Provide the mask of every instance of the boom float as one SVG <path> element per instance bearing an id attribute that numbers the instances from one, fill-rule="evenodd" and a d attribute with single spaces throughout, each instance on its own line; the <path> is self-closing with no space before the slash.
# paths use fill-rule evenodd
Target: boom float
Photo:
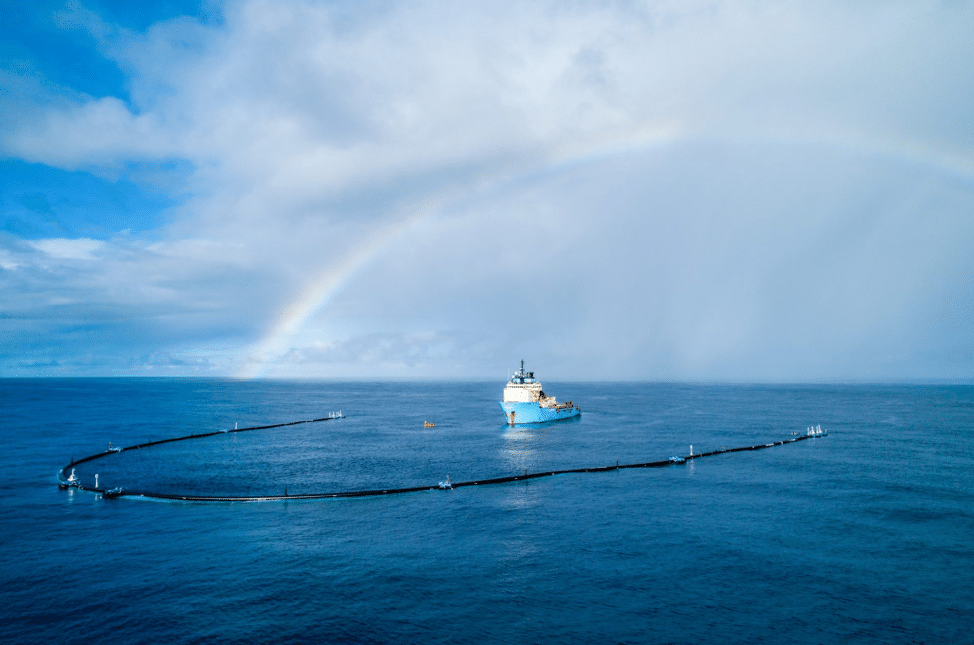
<path id="1" fill-rule="evenodd" d="M 211 496 L 168 494 L 115 488 L 108 490 L 101 488 L 85 486 L 71 473 L 71 477 L 65 477 L 65 471 L 79 464 L 102 458 L 115 453 L 178 441 L 208 437 L 226 433 L 260 430 L 327 421 L 345 417 L 340 413 L 329 417 L 285 423 L 211 432 L 149 442 L 127 447 L 111 447 L 105 451 L 72 461 L 58 472 L 59 487 L 63 489 L 71 488 L 100 494 L 104 498 L 113 499 L 123 497 L 195 502 L 251 502 L 369 497 L 427 491 L 450 490 L 471 486 L 487 486 L 568 474 L 608 472 L 636 468 L 658 468 L 684 464 L 689 461 L 729 453 L 760 450 L 828 435 L 827 431 L 810 429 L 803 435 L 797 435 L 790 439 L 763 444 L 718 450 L 696 454 L 692 453 L 683 457 L 675 456 L 660 461 L 586 468 L 549 471 L 463 482 L 451 482 L 448 477 L 446 481 L 431 485 L 413 487 L 288 495 L 285 490 L 285 495 L 239 496 Z"/>

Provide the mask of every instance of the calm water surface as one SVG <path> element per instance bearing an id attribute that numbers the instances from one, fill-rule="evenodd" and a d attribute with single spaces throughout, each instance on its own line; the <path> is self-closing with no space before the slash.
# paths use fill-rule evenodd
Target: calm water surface
<path id="1" fill-rule="evenodd" d="M 503 383 L 360 383 L 147 379 L 0 380 L 3 456 L 0 460 L 0 638 L 3 642 L 116 643 L 344 642 L 349 643 L 702 643 L 974 643 L 974 386 L 736 386 L 546 383 L 546 389 L 583 407 L 581 420 L 510 430 L 497 404 Z M 819 422 L 831 436 L 761 451 L 729 454 L 664 469 L 559 476 L 522 483 L 374 498 L 208 505 L 99 498 L 89 493 L 57 490 L 55 472 L 70 460 L 118 445 L 215 430 L 320 417 L 341 409 L 347 419 L 209 438 L 120 453 L 76 468 L 83 482 L 168 493 L 247 495 L 323 492 L 436 484 L 448 474 L 456 481 L 540 471 L 650 461 L 693 452 L 776 441 Z"/>

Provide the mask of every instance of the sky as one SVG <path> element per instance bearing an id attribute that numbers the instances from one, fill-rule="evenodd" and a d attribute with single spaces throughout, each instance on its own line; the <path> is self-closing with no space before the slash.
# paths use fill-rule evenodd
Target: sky
<path id="1" fill-rule="evenodd" d="M 698 0 L 485 2 L 256 0 L 218 1 L 0 0 L 0 376 L 222 376 L 240 378 L 506 379 L 522 360 L 544 380 L 804 382 L 974 380 L 974 3 L 925 0 L 787 2 Z"/>

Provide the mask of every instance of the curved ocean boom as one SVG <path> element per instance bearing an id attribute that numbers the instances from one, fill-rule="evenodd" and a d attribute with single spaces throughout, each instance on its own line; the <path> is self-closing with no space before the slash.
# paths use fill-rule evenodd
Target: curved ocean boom
<path id="1" fill-rule="evenodd" d="M 500 404 L 509 425 L 547 422 L 572 418 L 579 416 L 582 410 L 572 402 L 558 403 L 554 397 L 545 394 L 540 383 L 534 379 L 534 372 L 525 372 L 523 360 L 519 371 L 514 373 L 504 390 L 503 399 Z"/>

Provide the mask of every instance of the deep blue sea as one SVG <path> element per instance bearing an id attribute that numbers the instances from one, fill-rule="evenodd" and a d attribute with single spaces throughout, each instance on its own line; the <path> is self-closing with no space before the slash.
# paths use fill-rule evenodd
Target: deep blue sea
<path id="1" fill-rule="evenodd" d="M 362 383 L 180 379 L 0 379 L 0 546 L 0 642 L 7 643 L 867 643 L 974 643 L 974 386 L 821 385 L 773 386 L 545 382 L 545 390 L 582 407 L 580 420 L 510 429 L 497 403 L 504 383 Z M 828 429 L 828 437 L 757 451 L 714 456 L 671 467 L 556 476 L 518 483 L 358 499 L 210 504 L 102 498 L 88 492 L 58 490 L 55 473 L 71 460 L 106 449 L 186 434 L 320 417 L 340 409 L 346 419 L 199 439 L 120 453 L 76 467 L 83 482 L 168 493 L 231 495 L 293 494 L 428 485 L 532 472 L 653 461 L 688 454 L 788 439 L 813 423 Z"/>

